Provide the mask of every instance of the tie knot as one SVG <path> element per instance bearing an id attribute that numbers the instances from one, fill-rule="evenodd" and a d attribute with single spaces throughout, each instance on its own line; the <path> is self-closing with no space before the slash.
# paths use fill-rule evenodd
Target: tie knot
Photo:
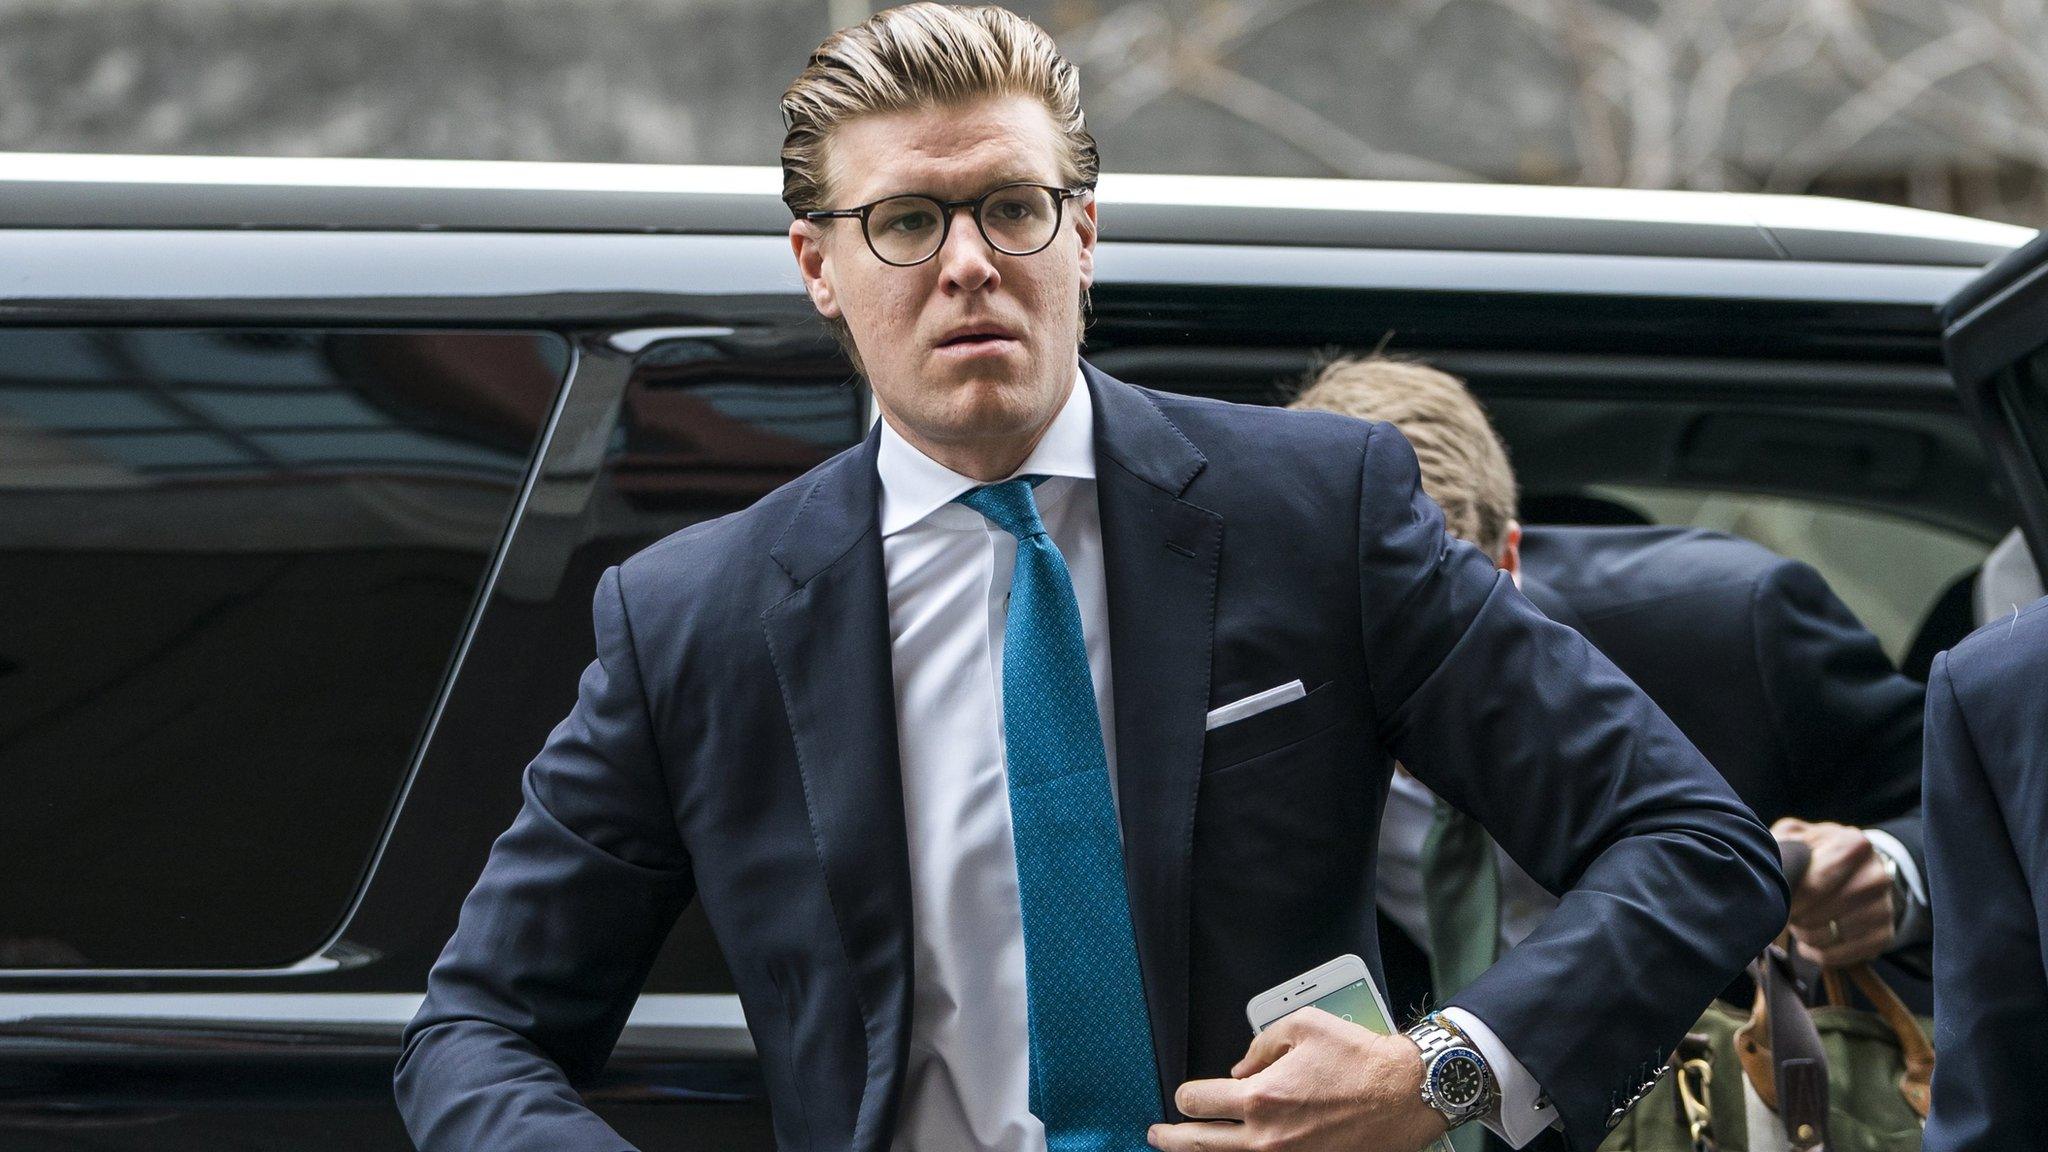
<path id="1" fill-rule="evenodd" d="M 972 508 L 994 523 L 1022 541 L 1046 532 L 1035 503 L 1033 488 L 1044 476 L 1021 476 L 1000 483 L 978 487 L 956 497 L 954 501 Z"/>

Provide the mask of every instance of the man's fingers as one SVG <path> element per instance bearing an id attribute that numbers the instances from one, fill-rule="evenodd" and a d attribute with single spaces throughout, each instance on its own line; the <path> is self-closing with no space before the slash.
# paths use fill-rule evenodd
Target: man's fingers
<path id="1" fill-rule="evenodd" d="M 1150 1145 L 1165 1152 L 1241 1152 L 1249 1147 L 1250 1138 L 1243 1124 L 1214 1121 L 1191 1121 L 1177 1124 L 1156 1124 L 1148 1129 L 1147 1140 Z"/>
<path id="2" fill-rule="evenodd" d="M 1890 921 L 1893 912 L 1889 880 L 1880 873 L 1876 879 L 1859 878 L 1828 896 L 1806 905 L 1790 919 L 1795 930 L 1824 931 L 1830 921 L 1838 922 L 1842 932 Z"/>
<path id="3" fill-rule="evenodd" d="M 1847 882 L 1854 873 L 1858 862 L 1850 849 L 1837 840 L 1825 839 L 1815 845 L 1810 863 L 1798 890 L 1809 902 L 1823 899 Z"/>
<path id="4" fill-rule="evenodd" d="M 1837 949 L 1852 942 L 1874 940 L 1887 946 L 1894 922 L 1887 898 L 1853 909 L 1844 909 L 1841 916 L 1820 918 L 1813 921 L 1793 924 L 1794 936 L 1821 951 Z"/>
<path id="5" fill-rule="evenodd" d="M 1241 1079 L 1206 1079 L 1185 1082 L 1175 1092 L 1175 1104 L 1181 1113 L 1191 1119 L 1206 1120 L 1242 1120 L 1245 1112 L 1245 1100 L 1248 1090 Z"/>
<path id="6" fill-rule="evenodd" d="M 1893 937 L 1891 924 L 1886 924 L 1844 937 L 1843 942 L 1821 946 L 1802 945 L 1825 967 L 1839 967 L 1874 959 L 1889 951 Z"/>
<path id="7" fill-rule="evenodd" d="M 1873 856 L 1841 885 L 1823 893 L 1809 893 L 1806 899 L 1796 900 L 1791 922 L 1795 929 L 1820 930 L 1831 920 L 1842 922 L 1844 932 L 1852 920 L 1859 926 L 1889 920 L 1892 912 L 1892 886 L 1880 860 Z"/>
<path id="8" fill-rule="evenodd" d="M 1831 919 L 1816 925 L 1794 925 L 1793 930 L 1794 937 L 1806 942 L 1818 949 L 1834 948 L 1846 942 L 1890 931 L 1891 925 L 1890 919 L 1881 915 Z"/>
<path id="9" fill-rule="evenodd" d="M 1891 948 L 1893 916 L 1891 885 L 1878 853 L 1861 830 L 1834 823 L 1807 824 L 1784 819 L 1773 826 L 1776 834 L 1795 837 L 1812 847 L 1812 861 L 1793 898 L 1790 926 L 1801 951 L 1830 968 L 1871 959 Z"/>
<path id="10" fill-rule="evenodd" d="M 1876 863 L 1875 850 L 1860 830 L 1832 824 L 1812 825 L 1803 837 L 1812 848 L 1812 861 L 1795 896 L 1795 903 L 1809 903 L 1822 899 L 1844 885 L 1864 867 Z"/>
<path id="11" fill-rule="evenodd" d="M 1254 1036 L 1246 1054 L 1231 1068 L 1231 1075 L 1240 1079 L 1254 1074 L 1270 1066 L 1298 1042 L 1302 1025 L 1298 1017 L 1309 1011 L 1322 1011 L 1314 1008 L 1302 1010 L 1280 1020 Z"/>
<path id="12" fill-rule="evenodd" d="M 1823 965 L 1838 966 L 1871 959 L 1889 950 L 1893 941 L 1894 915 L 1890 885 L 1879 866 L 1876 879 L 1860 876 L 1835 894 L 1803 909 L 1790 926 L 1796 939 Z"/>

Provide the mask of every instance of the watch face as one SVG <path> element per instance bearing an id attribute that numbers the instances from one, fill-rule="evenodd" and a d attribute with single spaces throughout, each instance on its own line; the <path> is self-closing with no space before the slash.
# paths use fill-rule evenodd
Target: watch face
<path id="1" fill-rule="evenodd" d="M 1454 1110 L 1468 1109 L 1478 1103 L 1485 1090 L 1485 1078 L 1480 1063 L 1468 1053 L 1455 1050 L 1438 1059 L 1431 1071 L 1432 1086 L 1437 1097 L 1448 1107 Z"/>

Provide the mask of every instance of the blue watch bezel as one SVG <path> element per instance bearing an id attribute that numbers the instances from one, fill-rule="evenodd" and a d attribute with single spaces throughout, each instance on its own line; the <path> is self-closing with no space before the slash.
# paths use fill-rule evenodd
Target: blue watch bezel
<path id="1" fill-rule="evenodd" d="M 1428 1095 L 1435 1101 L 1440 1103 L 1445 1111 L 1468 1119 L 1483 1112 L 1488 1104 L 1491 1069 L 1483 1054 L 1468 1044 L 1462 1043 L 1437 1053 L 1431 1059 L 1425 1073 L 1425 1082 Z M 1475 1066 L 1480 1082 L 1473 1099 L 1468 1103 L 1460 1105 L 1448 1098 L 1442 1082 L 1449 1061 L 1461 1058 L 1467 1060 Z"/>
<path id="2" fill-rule="evenodd" d="M 1424 1067 L 1420 1096 L 1427 1105 L 1439 1113 L 1452 1129 L 1484 1116 L 1498 1098 L 1499 1088 L 1494 1072 L 1485 1056 L 1464 1032 L 1438 1013 L 1431 1013 L 1405 1032 L 1422 1050 Z M 1481 1089 L 1474 1100 L 1462 1107 L 1451 1104 L 1441 1090 L 1448 1062 L 1453 1056 L 1468 1059 L 1477 1067 Z"/>

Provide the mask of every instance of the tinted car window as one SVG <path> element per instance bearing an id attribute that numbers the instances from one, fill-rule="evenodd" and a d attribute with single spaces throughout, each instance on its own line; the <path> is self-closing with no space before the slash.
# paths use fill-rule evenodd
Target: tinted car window
<path id="1" fill-rule="evenodd" d="M 1508 446 L 1526 523 L 1696 525 L 1741 535 L 1818 568 L 1909 674 L 1922 674 L 1934 654 L 1974 628 L 1970 597 L 1982 560 L 2015 522 L 1976 433 L 1946 386 L 1922 387 L 1911 363 L 1873 365 L 1862 374 L 1838 361 L 1773 360 L 1694 356 L 1660 346 L 1658 357 L 1622 343 L 1598 349 L 1625 353 L 1611 363 L 1580 353 L 1557 359 L 1518 328 L 1504 333 L 1494 312 L 1430 313 L 1417 298 L 1358 301 L 1349 332 L 1337 322 L 1293 348 L 1270 348 L 1270 335 L 1229 348 L 1166 342 L 1148 328 L 1179 322 L 1182 314 L 1159 303 L 1107 319 L 1090 333 L 1096 362 L 1132 382 L 1237 401 L 1283 404 L 1332 355 L 1370 350 L 1354 330 L 1366 324 L 1413 339 L 1400 354 L 1466 378 Z M 1554 300 L 1542 318 L 1553 334 L 1605 340 L 1606 312 L 1562 321 Z M 1319 309 L 1305 296 L 1297 309 L 1269 313 L 1277 329 L 1301 325 Z M 1735 316 L 1704 321 L 1724 339 L 1748 328 Z M 1675 317 L 1636 322 L 1663 339 Z M 1423 340 L 1453 338 L 1459 343 L 1431 349 Z"/>
<path id="2" fill-rule="evenodd" d="M 285 965 L 314 951 L 337 924 L 380 835 L 508 519 L 569 360 L 566 341 L 544 334 L 290 330 L 0 330 L 0 845 L 0 967 L 231 967 Z"/>
<path id="3" fill-rule="evenodd" d="M 1749 539 L 1816 568 L 1832 589 L 1878 639 L 1895 664 L 1904 664 L 1920 631 L 1944 596 L 1974 575 L 1991 549 L 1985 542 L 1951 530 L 1891 514 L 1811 500 L 1737 493 L 1598 485 L 1588 491 L 1639 511 L 1646 522 L 1698 526 Z"/>
<path id="4" fill-rule="evenodd" d="M 1648 523 L 1698 526 L 1740 536 L 1816 568 L 1905 671 L 1921 675 L 1932 653 L 1952 644 L 1974 626 L 1968 608 L 1973 581 L 1987 554 L 2012 524 L 2012 514 L 1994 494 L 1988 458 L 1959 408 L 1817 405 L 1514 396 L 1489 400 L 1518 472 L 1524 519 L 1533 523 Z"/>
<path id="5" fill-rule="evenodd" d="M 626 365 L 580 370 L 524 512 L 406 808 L 431 822 L 415 831 L 400 821 L 399 843 L 423 857 L 460 842 L 462 856 L 434 861 L 466 889 L 483 866 L 491 840 L 511 822 L 519 803 L 518 775 L 576 700 L 578 673 L 596 655 L 590 615 L 593 592 L 603 570 L 678 529 L 740 510 L 864 436 L 864 394 L 823 332 L 811 323 L 794 332 L 666 340 L 651 346 Z M 730 991 L 730 982 L 701 912 L 692 906 L 672 934 L 645 987 L 651 993 Z M 443 928 L 428 942 L 437 951 L 446 935 Z"/>

